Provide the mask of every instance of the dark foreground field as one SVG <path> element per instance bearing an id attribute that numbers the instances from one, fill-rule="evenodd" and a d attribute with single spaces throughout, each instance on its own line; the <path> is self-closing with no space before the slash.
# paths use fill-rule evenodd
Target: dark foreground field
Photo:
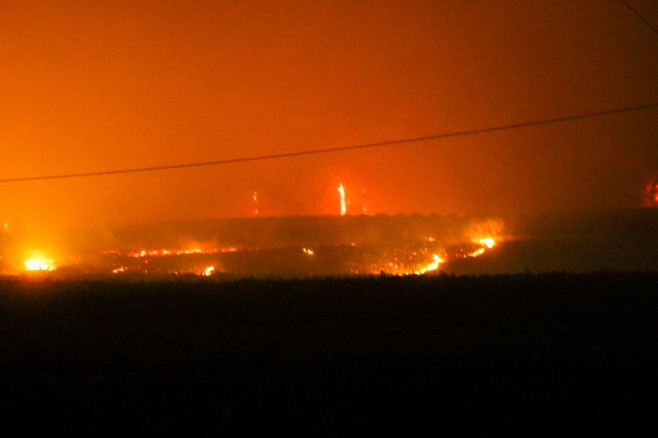
<path id="1" fill-rule="evenodd" d="M 369 435 L 380 432 L 402 433 L 430 428 L 436 431 L 490 434 L 500 431 L 526 435 L 548 434 L 579 428 L 590 432 L 614 429 L 629 431 L 653 420 L 658 402 L 658 274 L 654 273 L 602 273 L 461 277 L 450 276 L 314 279 L 278 281 L 247 280 L 225 282 L 209 279 L 146 281 L 19 281 L 8 277 L 0 281 L 0 411 L 7 425 L 19 423 L 25 431 L 35 427 L 100 434 L 137 434 L 147 431 L 187 434 L 196 431 L 226 431 L 236 434 L 279 432 L 293 434 Z"/>

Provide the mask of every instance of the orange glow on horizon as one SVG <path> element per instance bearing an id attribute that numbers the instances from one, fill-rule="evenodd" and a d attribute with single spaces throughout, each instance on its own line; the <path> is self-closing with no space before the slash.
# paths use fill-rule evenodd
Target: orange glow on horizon
<path id="1" fill-rule="evenodd" d="M 529 2 L 458 2 L 446 8 L 435 2 L 351 1 L 303 2 L 304 6 L 286 8 L 286 20 L 275 2 L 189 2 L 142 0 L 138 2 L 2 2 L 2 17 L 0 55 L 7 60 L 0 75 L 2 155 L 0 176 L 11 179 L 173 165 L 171 170 L 6 184 L 0 200 L 0 232 L 9 220 L 9 231 L 34 223 L 52 224 L 55 228 L 120 226 L 146 223 L 238 217 L 381 214 L 517 214 L 656 205 L 658 196 L 652 191 L 639 199 L 645 176 L 655 178 L 656 129 L 650 116 L 623 118 L 624 130 L 601 119 L 542 128 L 512 130 L 513 135 L 492 132 L 441 140 L 348 150 L 352 147 L 515 124 L 637 104 L 637 90 L 646 90 L 646 102 L 657 100 L 658 51 L 645 49 L 653 36 L 624 8 L 594 6 L 595 2 L 547 1 L 542 9 Z M 344 147 L 342 152 L 262 160 L 242 159 Z M 176 168 L 178 164 L 220 161 L 236 161 L 191 172 Z M 650 18 L 658 12 L 658 1 L 639 0 Z M 617 83 L 616 93 L 604 102 L 599 93 Z M 587 33 L 580 32 L 575 17 L 590 19 Z M 346 198 L 339 206 L 335 192 L 340 182 Z M 519 46 L 533 56 L 518 56 Z M 22 271 L 22 256 L 12 263 Z"/>

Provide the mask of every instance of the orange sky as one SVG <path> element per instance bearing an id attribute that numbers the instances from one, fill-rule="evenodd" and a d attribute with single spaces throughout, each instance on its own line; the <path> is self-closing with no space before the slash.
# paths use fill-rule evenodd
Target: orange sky
<path id="1" fill-rule="evenodd" d="M 173 164 L 359 144 L 524 122 L 658 102 L 658 36 L 618 0 L 596 0 L 276 1 L 57 1 L 3 0 L 0 11 L 0 179 Z M 251 215 L 253 191 L 258 191 L 262 215 L 338 214 L 337 185 L 345 183 L 351 213 L 360 214 L 362 188 L 368 213 L 485 213 L 508 214 L 640 206 L 643 186 L 658 175 L 658 109 L 651 110 L 532 128 L 343 153 L 183 170 L 64 180 L 0 184 L 0 220 L 72 226 L 87 223 L 103 225 Z M 658 26 L 658 3 L 652 0 L 627 0 L 647 19 Z"/>

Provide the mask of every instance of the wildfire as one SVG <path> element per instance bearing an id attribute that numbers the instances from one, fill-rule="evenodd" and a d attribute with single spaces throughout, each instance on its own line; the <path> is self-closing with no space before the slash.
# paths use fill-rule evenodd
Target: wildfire
<path id="1" fill-rule="evenodd" d="M 238 251 L 238 249 L 233 247 L 225 248 L 210 250 L 204 250 L 196 248 L 185 250 L 171 250 L 167 249 L 151 250 L 143 250 L 130 252 L 126 253 L 128 257 L 138 258 L 177 255 L 209 254 L 214 254 L 232 252 Z M 104 252 L 106 254 L 122 254 L 118 251 L 113 250 Z"/>
<path id="2" fill-rule="evenodd" d="M 485 248 L 482 247 L 474 251 L 467 254 L 467 257 L 477 257 L 481 255 L 485 252 Z"/>
<path id="3" fill-rule="evenodd" d="M 492 238 L 486 238 L 479 240 L 480 241 L 478 242 L 484 245 L 488 248 L 491 249 L 494 245 L 495 247 L 495 240 Z"/>
<path id="4" fill-rule="evenodd" d="M 419 272 L 421 275 L 434 270 L 438 269 L 439 265 L 445 261 L 442 258 L 435 254 L 432 255 L 434 261 L 423 268 L 420 269 Z"/>
<path id="5" fill-rule="evenodd" d="M 24 262 L 25 266 L 26 266 L 26 270 L 33 271 L 51 271 L 55 269 L 55 267 L 53 264 L 53 260 L 49 259 L 46 261 L 39 259 L 32 259 Z"/>
<path id="6" fill-rule="evenodd" d="M 381 272 L 385 272 L 403 276 L 414 275 L 421 275 L 438 270 L 441 265 L 448 262 L 452 258 L 474 258 L 482 255 L 497 244 L 496 240 L 492 237 L 474 238 L 473 243 L 478 246 L 472 247 L 467 253 L 464 249 L 460 249 L 455 253 L 448 251 L 445 248 L 438 250 L 442 252 L 432 254 L 427 246 L 422 248 L 397 255 L 389 262 L 381 266 L 373 265 L 370 272 L 374 273 Z M 413 269 L 411 266 L 419 266 L 414 261 L 416 257 L 431 254 L 432 262 Z M 430 244 L 429 246 L 435 248 L 431 251 L 438 251 L 435 245 L 436 239 L 432 237 L 428 237 L 423 240 Z M 408 259 L 408 262 L 403 259 Z M 404 258 L 400 257 L 401 254 Z"/>
<path id="7" fill-rule="evenodd" d="M 473 251 L 464 254 L 460 257 L 477 257 L 485 253 L 486 250 L 493 248 L 496 244 L 496 240 L 490 237 L 480 239 L 476 239 L 473 241 L 478 243 L 482 246 Z"/>
<path id="8" fill-rule="evenodd" d="M 210 266 L 206 268 L 203 274 L 203 276 L 211 276 L 215 270 L 214 266 Z"/>
<path id="9" fill-rule="evenodd" d="M 340 195 L 340 215 L 343 216 L 346 214 L 346 209 L 345 190 L 343 184 L 341 183 L 338 188 L 338 191 Z"/>
<path id="10" fill-rule="evenodd" d="M 303 252 L 308 255 L 314 255 L 314 251 L 312 249 L 304 248 L 303 247 Z"/>

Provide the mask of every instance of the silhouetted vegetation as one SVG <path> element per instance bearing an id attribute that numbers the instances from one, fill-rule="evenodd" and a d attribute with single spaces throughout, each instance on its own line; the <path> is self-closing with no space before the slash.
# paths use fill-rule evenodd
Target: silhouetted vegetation
<path id="1" fill-rule="evenodd" d="M 370 434 L 378 431 L 403 432 L 429 427 L 435 430 L 490 433 L 499 430 L 521 433 L 549 433 L 581 426 L 588 430 L 635 427 L 653 416 L 658 385 L 658 273 L 622 273 L 600 272 L 587 274 L 402 277 L 389 277 L 224 281 L 195 278 L 173 281 L 20 280 L 8 277 L 0 281 L 0 383 L 2 390 L 0 409 L 10 421 L 26 428 L 39 425 L 101 434 L 153 430 L 184 433 L 200 429 L 241 433 L 283 431 L 291 433 Z"/>

